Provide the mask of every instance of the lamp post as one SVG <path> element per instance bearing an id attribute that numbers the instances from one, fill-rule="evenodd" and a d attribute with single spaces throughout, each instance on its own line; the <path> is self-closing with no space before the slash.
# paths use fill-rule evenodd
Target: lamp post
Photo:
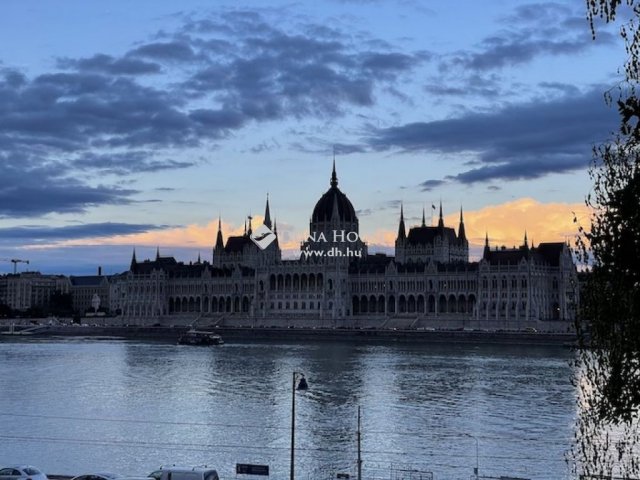
<path id="1" fill-rule="evenodd" d="M 294 480 L 295 443 L 295 396 L 296 390 L 308 390 L 308 385 L 303 373 L 294 371 L 292 377 L 292 394 L 291 417 L 291 439 L 290 474 L 290 480 Z M 299 382 L 297 385 L 296 383 L 299 378 Z"/>
<path id="2" fill-rule="evenodd" d="M 475 440 L 476 448 L 476 465 L 474 471 L 475 478 L 478 479 L 479 477 L 479 442 L 477 437 L 471 434 L 465 433 L 462 434 Z"/>

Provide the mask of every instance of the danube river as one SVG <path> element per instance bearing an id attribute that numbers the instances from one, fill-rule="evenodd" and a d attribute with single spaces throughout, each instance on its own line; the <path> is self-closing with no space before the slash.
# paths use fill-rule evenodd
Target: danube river
<path id="1" fill-rule="evenodd" d="M 575 404 L 570 365 L 571 351 L 558 347 L 442 345 L 256 342 L 205 348 L 136 341 L 81 339 L 0 341 L 0 464 L 28 462 L 50 473 L 71 474 L 104 471 L 144 476 L 163 464 L 213 465 L 223 478 L 235 478 L 235 463 L 269 464 L 272 478 L 288 478 L 290 457 L 291 393 L 292 371 L 305 372 L 310 390 L 296 394 L 296 478 L 319 480 L 335 478 L 337 472 L 355 472 L 356 453 L 357 407 L 362 407 L 362 453 L 365 478 L 429 478 L 399 472 L 410 469 L 433 472 L 435 479 L 470 479 L 477 460 L 480 475 L 551 479 L 568 478 L 564 455 L 571 441 Z"/>

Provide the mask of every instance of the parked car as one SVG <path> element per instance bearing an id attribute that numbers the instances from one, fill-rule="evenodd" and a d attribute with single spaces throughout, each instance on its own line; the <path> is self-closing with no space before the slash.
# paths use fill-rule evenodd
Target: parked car
<path id="1" fill-rule="evenodd" d="M 47 476 L 35 467 L 27 465 L 20 465 L 14 466 L 0 468 L 0 480 L 48 480 Z"/>
<path id="2" fill-rule="evenodd" d="M 158 470 L 151 473 L 147 476 L 157 480 L 220 480 L 216 470 L 208 467 L 185 467 L 169 466 L 167 467 L 162 467 Z"/>
<path id="3" fill-rule="evenodd" d="M 123 478 L 122 475 L 112 473 L 102 472 L 104 473 L 99 473 L 85 474 L 74 477 L 72 480 L 120 480 Z"/>

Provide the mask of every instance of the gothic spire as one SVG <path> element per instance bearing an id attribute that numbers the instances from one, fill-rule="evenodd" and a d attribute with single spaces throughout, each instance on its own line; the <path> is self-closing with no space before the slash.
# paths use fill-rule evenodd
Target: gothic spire
<path id="1" fill-rule="evenodd" d="M 439 212 L 439 216 L 438 227 L 440 228 L 444 228 L 443 216 L 442 205 L 442 201 L 440 201 Z"/>
<path id="2" fill-rule="evenodd" d="M 400 222 L 399 220 L 398 239 L 401 240 L 405 240 L 406 238 L 406 234 L 404 218 L 403 211 L 403 205 L 401 202 Z"/>
<path id="3" fill-rule="evenodd" d="M 279 249 L 278 235 L 277 232 L 277 225 L 275 217 L 274 216 L 273 227 L 273 233 L 275 234 L 275 238 L 276 237 L 274 242 L 276 246 L 276 250 Z"/>
<path id="4" fill-rule="evenodd" d="M 458 238 L 462 241 L 466 240 L 466 235 L 463 218 L 463 210 L 461 205 L 460 212 L 460 217 L 458 234 Z"/>
<path id="5" fill-rule="evenodd" d="M 156 261 L 160 259 L 159 245 L 158 247 L 157 245 L 156 256 Z"/>
<path id="6" fill-rule="evenodd" d="M 263 224 L 270 229 L 272 228 L 271 216 L 270 215 L 269 196 L 267 192 L 267 195 L 265 211 L 265 212 Z"/>
<path id="7" fill-rule="evenodd" d="M 485 237 L 485 243 L 483 251 L 483 257 L 484 259 L 488 259 L 490 253 L 490 249 L 489 242 L 488 232 L 486 232 Z"/>
<path id="8" fill-rule="evenodd" d="M 421 226 L 424 227 L 426 226 L 425 213 L 425 208 L 423 204 L 422 215 L 422 221 Z"/>
<path id="9" fill-rule="evenodd" d="M 249 221 L 248 228 L 248 232 L 247 230 L 248 235 L 251 235 L 252 233 L 252 218 L 253 218 L 250 214 L 248 217 Z"/>
<path id="10" fill-rule="evenodd" d="M 219 215 L 218 230 L 216 240 L 215 249 L 220 249 L 224 248 L 223 236 L 222 234 L 221 223 L 221 219 Z"/>
<path id="11" fill-rule="evenodd" d="M 137 264 L 137 263 L 135 247 L 134 246 L 133 251 L 132 258 L 130 266 L 130 271 L 134 272 Z"/>
<path id="12" fill-rule="evenodd" d="M 524 243 L 523 245 L 525 249 L 528 249 L 528 243 L 527 232 L 525 229 L 524 238 Z"/>

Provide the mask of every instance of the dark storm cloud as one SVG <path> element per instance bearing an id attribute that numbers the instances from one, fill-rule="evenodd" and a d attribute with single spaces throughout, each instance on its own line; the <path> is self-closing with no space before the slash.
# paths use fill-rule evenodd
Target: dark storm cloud
<path id="1" fill-rule="evenodd" d="M 63 226 L 59 227 L 37 226 L 19 226 L 8 228 L 0 228 L 0 238 L 4 240 L 20 240 L 32 243 L 39 243 L 56 240 L 71 240 L 87 238 L 104 237 L 108 237 L 116 235 L 125 235 L 142 233 L 171 227 L 167 225 L 135 224 L 104 222 L 106 223 L 95 223 Z"/>
<path id="2" fill-rule="evenodd" d="M 412 123 L 396 127 L 377 130 L 368 142 L 375 148 L 381 150 L 395 147 L 407 151 L 425 151 L 449 154 L 476 154 L 477 161 L 473 168 L 450 178 L 465 183 L 493 180 L 500 178 L 509 180 L 527 178 L 535 178 L 551 173 L 560 173 L 587 167 L 591 156 L 591 145 L 606 137 L 606 132 L 614 132 L 618 121 L 616 112 L 604 104 L 602 93 L 603 89 L 595 88 L 580 95 L 569 95 L 547 102 L 536 101 L 523 104 L 514 104 L 492 112 L 466 113 L 458 117 L 439 121 Z"/>

